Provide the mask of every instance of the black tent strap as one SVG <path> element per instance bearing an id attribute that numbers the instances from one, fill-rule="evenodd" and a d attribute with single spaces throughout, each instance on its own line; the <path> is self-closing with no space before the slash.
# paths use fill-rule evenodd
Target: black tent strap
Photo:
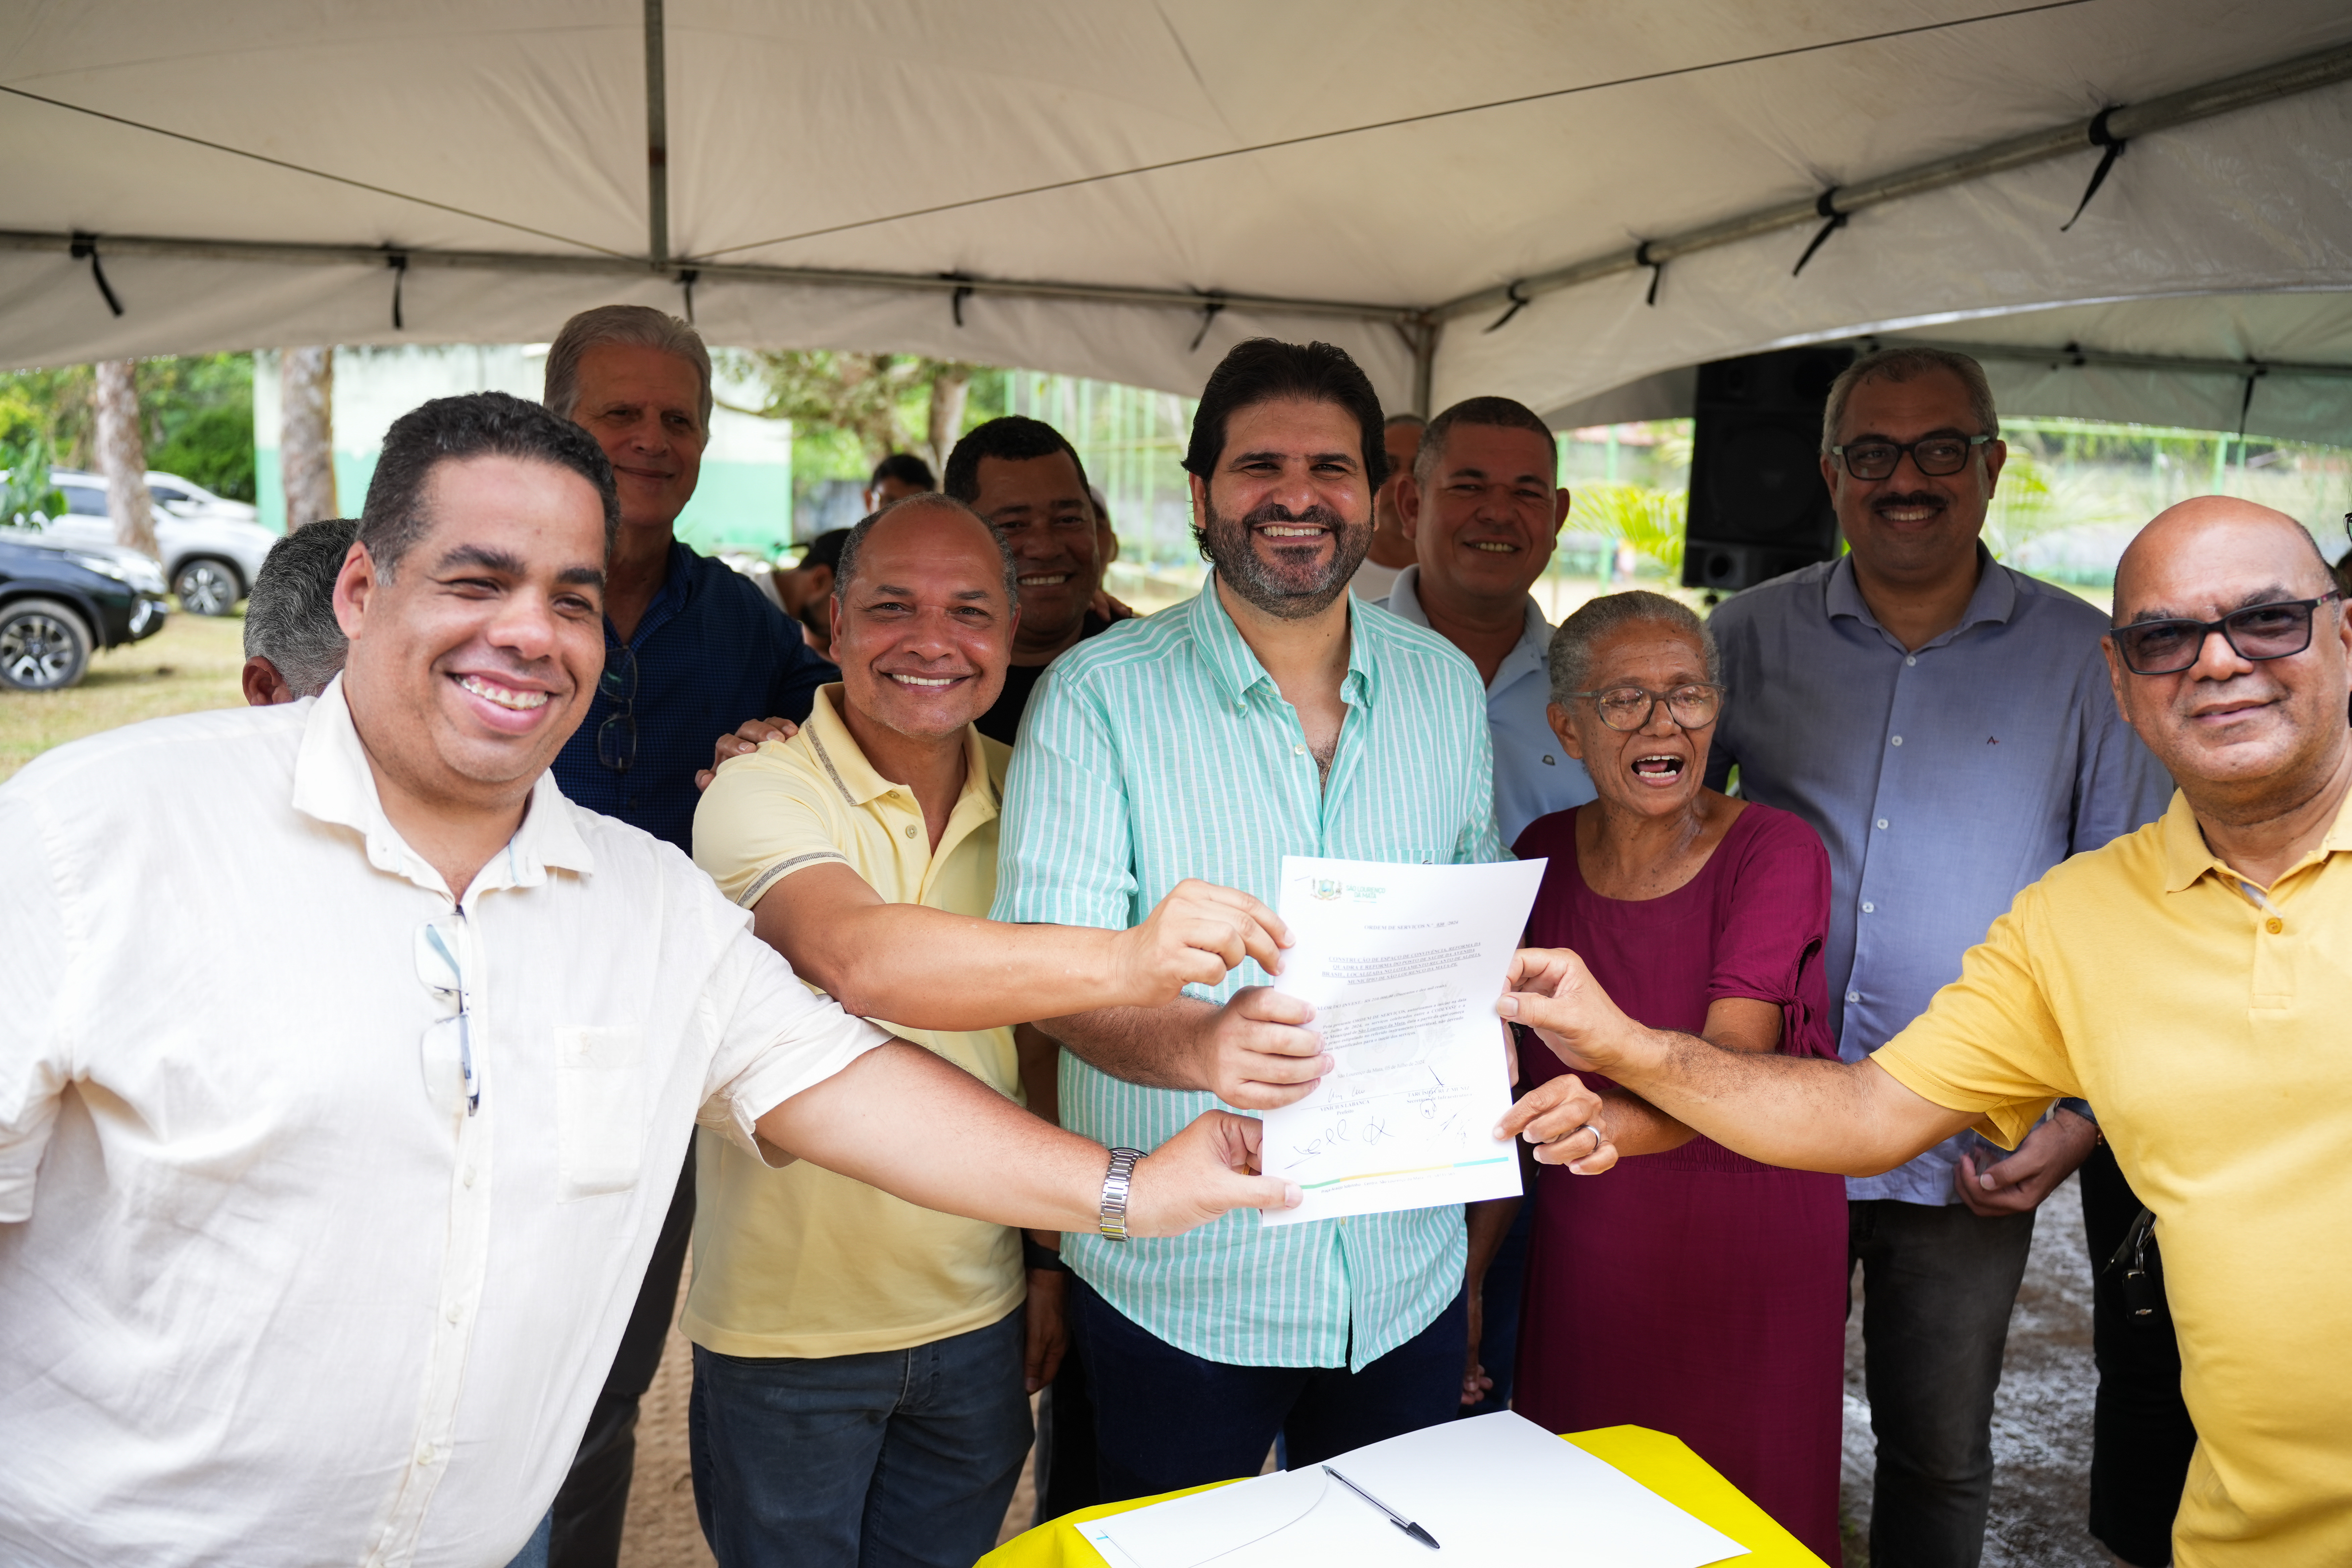
<path id="1" fill-rule="evenodd" d="M 386 257 L 386 265 L 394 273 L 394 286 L 392 297 L 392 321 L 394 331 L 404 331 L 403 309 L 403 296 L 409 258 L 404 251 L 390 251 Z"/>
<path id="2" fill-rule="evenodd" d="M 1217 317 L 1226 308 L 1223 300 L 1211 299 L 1202 306 L 1202 317 L 1201 324 L 1188 348 L 1188 353 L 1197 352 Z"/>
<path id="3" fill-rule="evenodd" d="M 2267 374 L 2267 367 L 2257 365 L 2250 369 L 2244 378 L 2244 386 L 2236 434 L 2241 443 L 2244 440 L 2247 422 L 2257 381 Z"/>
<path id="4" fill-rule="evenodd" d="M 686 319 L 689 325 L 695 325 L 694 289 L 700 272 L 694 268 L 683 268 L 676 274 L 677 280 L 682 289 Z"/>
<path id="5" fill-rule="evenodd" d="M 1514 280 L 1507 289 L 1507 307 L 1500 316 L 1484 329 L 1484 332 L 1490 333 L 1498 330 L 1515 317 L 1529 301 L 1521 291 L 1520 283 Z"/>
<path id="6" fill-rule="evenodd" d="M 1636 268 L 1647 268 L 1652 274 L 1645 299 L 1645 305 L 1655 307 L 1665 259 L 1652 258 L 1652 241 L 1644 239 L 1636 247 L 1633 258 Z"/>
<path id="7" fill-rule="evenodd" d="M 1838 188 L 1837 207 L 1849 214 L 2078 153 L 2086 142 L 2113 150 L 2114 143 L 2352 79 L 2352 43 L 2346 43 L 2190 89 L 2108 110 L 2097 119 L 2102 141 L 2091 140 L 2093 121 L 2073 121 L 1884 174 L 1848 181 Z M 1530 297 L 1593 282 L 1696 252 L 1743 242 L 1762 234 L 1825 221 L 1814 199 L 1795 199 L 1736 215 L 1685 232 L 1654 237 L 1643 249 L 1622 248 L 1521 278 L 1518 287 Z M 1500 284 L 1465 294 L 1429 309 L 1440 321 L 1485 313 L 1507 299 Z"/>
<path id="8" fill-rule="evenodd" d="M 958 285 L 950 294 L 950 300 L 953 324 L 961 330 L 964 325 L 963 311 L 964 301 L 974 292 L 961 272 L 951 271 L 940 274 L 942 278 L 953 280 Z"/>
<path id="9" fill-rule="evenodd" d="M 126 312 L 106 277 L 100 260 L 95 236 L 78 233 L 71 237 L 69 255 L 76 259 L 86 258 L 89 261 L 92 275 L 98 289 L 115 317 L 121 317 Z"/>
<path id="10" fill-rule="evenodd" d="M 2081 200 L 2067 222 L 2061 226 L 2061 232 L 2070 231 L 2105 180 L 2116 161 L 2125 151 L 2128 139 L 2115 136 L 2109 129 L 2109 119 L 2121 106 L 2109 106 L 2095 116 L 2086 131 L 2087 141 L 2093 145 L 2103 147 L 2105 151 L 2089 181 Z"/>
<path id="11" fill-rule="evenodd" d="M 1838 188 L 1833 186 L 1823 191 L 1816 200 L 1815 210 L 1825 220 L 1792 268 L 1791 277 L 1799 275 L 1832 232 L 1846 226 L 1851 215 L 1838 209 L 1835 204 Z"/>

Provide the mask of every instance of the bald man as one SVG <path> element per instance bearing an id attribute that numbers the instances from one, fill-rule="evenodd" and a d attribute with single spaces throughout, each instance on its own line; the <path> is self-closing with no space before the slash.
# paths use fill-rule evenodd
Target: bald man
<path id="1" fill-rule="evenodd" d="M 1771 1164 L 1857 1175 L 1885 1170 L 1969 1125 L 2013 1146 L 2056 1097 L 2088 1098 L 2130 1184 L 2155 1214 L 2198 1447 L 2173 1532 L 2174 1561 L 2185 1568 L 2293 1568 L 2352 1562 L 2352 1062 L 2343 1023 L 2352 1001 L 2352 621 L 2311 536 L 2290 517 L 2238 500 L 2202 497 L 2163 512 L 2136 540 L 2121 563 L 2105 657 L 2118 708 L 2179 785 L 2159 821 L 2061 865 L 2024 889 L 1923 1016 L 1869 1058 L 1849 1063 L 1738 1054 L 1625 1018 L 1569 952 L 1523 952 L 1502 1013 L 1532 1026 L 1570 1067 L 1604 1073 L 1700 1134 Z M 1551 1110 L 1539 1089 L 1505 1120 L 1548 1163 L 1587 1161 L 1604 1142 L 1633 1153 L 1679 1138 L 1634 1104 L 1586 1132 L 1581 1113 Z"/>

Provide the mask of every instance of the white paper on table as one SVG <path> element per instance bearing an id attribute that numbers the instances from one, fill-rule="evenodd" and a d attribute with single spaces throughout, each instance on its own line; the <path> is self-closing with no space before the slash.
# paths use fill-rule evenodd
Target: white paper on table
<path id="1" fill-rule="evenodd" d="M 1295 941 L 1273 989 L 1308 1001 L 1336 1066 L 1304 1100 L 1264 1114 L 1263 1169 L 1303 1187 L 1304 1200 L 1297 1209 L 1261 1211 L 1263 1224 L 1273 1226 L 1518 1195 L 1521 1189 L 1516 1150 L 1491 1131 L 1512 1100 L 1496 1002 L 1541 880 L 1545 860 L 1433 867 L 1285 856 L 1277 907 Z"/>
<path id="2" fill-rule="evenodd" d="M 1118 1568 L 1256 1568 L 1328 1563 L 1357 1568 L 1444 1568 L 1444 1564 L 1566 1563 L 1625 1568 L 1700 1568 L 1748 1550 L 1611 1466 L 1508 1411 L 1442 1424 L 1334 1458 L 1331 1466 L 1434 1536 L 1435 1552 L 1409 1538 L 1347 1488 L 1325 1482 L 1319 1467 L 1261 1478 L 1079 1525 L 1089 1544 Z"/>

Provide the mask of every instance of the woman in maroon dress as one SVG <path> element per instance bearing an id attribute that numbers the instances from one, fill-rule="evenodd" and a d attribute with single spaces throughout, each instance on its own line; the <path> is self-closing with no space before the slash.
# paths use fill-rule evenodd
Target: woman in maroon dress
<path id="1" fill-rule="evenodd" d="M 1766 1167 L 1699 1137 L 1596 1076 L 1585 1085 L 1604 1094 L 1603 1126 L 1560 1136 L 1556 1159 L 1597 1153 L 1603 1132 L 1625 1158 L 1597 1178 L 1544 1163 L 1526 1286 L 1515 1407 L 1551 1431 L 1635 1424 L 1677 1436 L 1829 1563 L 1841 1562 L 1837 1511 L 1847 1261 L 1845 1198 L 1840 1177 Z M 1822 957 L 1831 893 L 1828 858 L 1812 830 L 1798 817 L 1702 787 L 1708 745 L 1723 698 L 1712 639 L 1691 610 L 1658 595 L 1635 592 L 1596 598 L 1562 624 L 1550 645 L 1551 723 L 1569 752 L 1587 763 L 1600 798 L 1530 824 L 1515 847 L 1519 858 L 1549 859 L 1529 926 L 1528 945 L 1572 949 L 1625 1014 L 1647 1026 L 1697 1034 L 1726 1048 L 1832 1057 Z M 1523 1089 L 1541 1099 L 1566 1068 L 1531 1036 L 1522 1036 Z"/>

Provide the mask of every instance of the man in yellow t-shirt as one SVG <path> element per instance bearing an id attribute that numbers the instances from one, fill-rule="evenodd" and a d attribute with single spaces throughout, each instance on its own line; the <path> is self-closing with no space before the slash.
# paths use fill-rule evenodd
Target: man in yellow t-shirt
<path id="1" fill-rule="evenodd" d="M 835 573 L 832 643 L 843 682 L 820 689 L 803 728 L 721 765 L 696 811 L 695 858 L 812 987 L 940 1055 L 1013 1100 L 1024 1099 L 1011 1025 L 1081 1006 L 1165 1004 L 1187 983 L 1216 983 L 1246 954 L 1276 963 L 1280 921 L 1246 895 L 1188 882 L 1130 931 L 990 924 L 1005 749 L 971 727 L 1002 689 L 1018 607 L 1012 560 L 994 531 L 960 502 L 927 494 L 896 503 L 853 530 Z M 804 1163 L 778 1169 L 714 1138 L 698 1144 L 693 1279 L 681 1326 L 697 1347 L 691 1412 L 693 1475 L 703 1529 L 720 1563 L 968 1563 L 992 1545 L 1031 1439 L 1026 1394 L 1050 1378 L 1062 1352 L 1059 1273 L 1024 1270 L 1024 1238 L 1012 1229 L 932 1212 Z"/>
<path id="2" fill-rule="evenodd" d="M 1853 1064 L 1740 1056 L 1625 1020 L 1570 952 L 1526 952 L 1504 1012 L 1535 1026 L 1570 1066 L 1606 1073 L 1651 1103 L 1609 1104 L 1597 1129 L 1550 1112 L 1539 1090 L 1505 1120 L 1550 1163 L 1663 1147 L 1692 1130 L 1771 1164 L 1864 1175 L 1885 1169 L 1972 1123 L 2014 1146 L 2054 1097 L 2089 1099 L 2132 1188 L 2154 1212 L 2198 1447 L 2173 1530 L 2180 1568 L 2316 1568 L 2352 1562 L 2352 1056 L 2344 1044 L 2352 995 L 2351 619 L 2312 538 L 2293 519 L 2242 500 L 2208 496 L 2169 509 L 2140 533 L 2120 564 L 2106 654 L 2119 709 L 2180 786 L 2165 817 L 2095 852 L 2074 856 L 2024 889 L 1922 1016 L 1871 1058 Z"/>

